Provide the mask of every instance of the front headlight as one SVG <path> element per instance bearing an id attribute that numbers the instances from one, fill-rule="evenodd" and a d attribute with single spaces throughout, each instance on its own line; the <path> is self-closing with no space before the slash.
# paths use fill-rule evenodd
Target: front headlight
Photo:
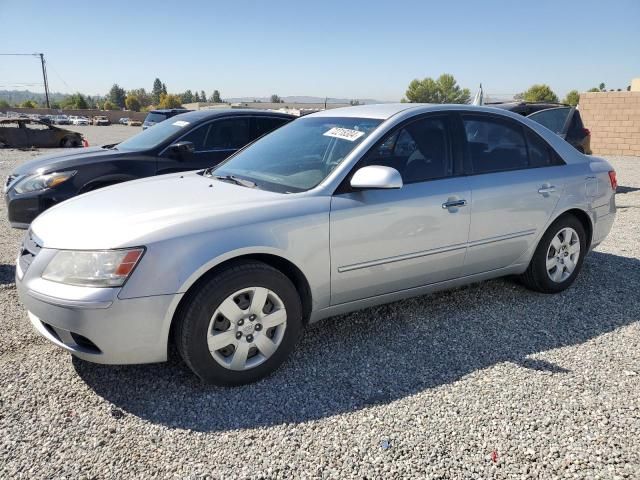
<path id="1" fill-rule="evenodd" d="M 70 285 L 96 287 L 121 287 L 130 275 L 144 253 L 144 248 L 129 249 L 96 251 L 80 251 L 64 250 L 58 251 L 43 272 L 42 278 L 47 280 Z"/>
<path id="2" fill-rule="evenodd" d="M 16 183 L 14 187 L 15 192 L 21 194 L 41 190 L 54 187 L 72 178 L 76 173 L 76 171 L 65 171 L 63 172 L 58 172 L 47 174 L 37 174 L 26 177 Z"/>

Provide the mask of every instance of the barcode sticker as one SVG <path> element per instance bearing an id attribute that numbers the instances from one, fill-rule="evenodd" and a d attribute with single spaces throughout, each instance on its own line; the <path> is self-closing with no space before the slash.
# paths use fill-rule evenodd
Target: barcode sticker
<path id="1" fill-rule="evenodd" d="M 365 132 L 351 129 L 337 127 L 333 127 L 322 135 L 332 137 L 343 139 L 353 142 L 365 134 Z"/>

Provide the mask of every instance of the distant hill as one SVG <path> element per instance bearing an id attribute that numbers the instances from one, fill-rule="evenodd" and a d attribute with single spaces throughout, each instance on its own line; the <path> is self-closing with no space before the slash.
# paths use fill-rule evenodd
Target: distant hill
<path id="1" fill-rule="evenodd" d="M 45 103 L 45 94 L 42 92 L 32 92 L 28 90 L 0 90 L 0 100 L 5 100 L 11 104 L 18 104 L 28 100 L 33 100 L 39 103 Z M 62 100 L 69 95 L 57 92 L 50 92 L 49 97 L 51 102 Z"/>
<path id="2" fill-rule="evenodd" d="M 280 98 L 287 103 L 324 103 L 326 97 L 306 96 L 284 96 Z M 235 103 L 250 103 L 255 101 L 266 102 L 270 102 L 270 97 L 222 97 L 226 102 Z M 348 98 L 327 98 L 327 104 L 346 104 L 355 99 Z M 365 104 L 386 103 L 390 103 L 372 99 L 364 99 L 356 98 L 361 103 Z"/>

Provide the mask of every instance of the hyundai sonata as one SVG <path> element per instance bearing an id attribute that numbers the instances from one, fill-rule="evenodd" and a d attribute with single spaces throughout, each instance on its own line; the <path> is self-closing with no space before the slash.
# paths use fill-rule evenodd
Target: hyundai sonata
<path id="1" fill-rule="evenodd" d="M 580 271 L 585 255 L 605 238 L 614 222 L 616 174 L 605 160 L 584 155 L 545 127 L 511 112 L 485 107 L 439 105 L 385 104 L 330 110 L 302 117 L 265 136 L 215 168 L 148 178 L 97 190 L 55 206 L 37 218 L 26 235 L 16 266 L 18 292 L 36 329 L 50 341 L 87 361 L 114 364 L 166 361 L 169 342 L 174 342 L 187 365 L 204 381 L 228 385 L 252 382 L 274 371 L 288 357 L 304 327 L 323 318 L 416 295 L 506 275 L 519 275 L 526 286 L 542 293 L 558 293 L 571 285 Z"/>

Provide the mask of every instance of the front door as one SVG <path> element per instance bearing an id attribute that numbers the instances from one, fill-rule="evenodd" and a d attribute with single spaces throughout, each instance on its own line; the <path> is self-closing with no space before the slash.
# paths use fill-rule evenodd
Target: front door
<path id="1" fill-rule="evenodd" d="M 427 117 L 400 127 L 377 144 L 359 163 L 354 170 L 367 165 L 383 165 L 395 168 L 402 174 L 404 185 L 401 189 L 349 191 L 335 194 L 332 200 L 330 218 L 331 271 L 331 303 L 334 305 L 447 280 L 460 276 L 463 264 L 470 220 L 470 189 L 467 177 L 454 177 L 450 131 L 448 117 Z"/>
<path id="2" fill-rule="evenodd" d="M 175 141 L 188 141 L 194 144 L 194 152 L 190 154 L 184 154 L 179 159 L 165 153 L 158 161 L 158 174 L 183 171 L 203 169 L 217 165 L 250 141 L 250 119 L 246 116 L 227 118 L 216 120 L 198 127 Z"/>

